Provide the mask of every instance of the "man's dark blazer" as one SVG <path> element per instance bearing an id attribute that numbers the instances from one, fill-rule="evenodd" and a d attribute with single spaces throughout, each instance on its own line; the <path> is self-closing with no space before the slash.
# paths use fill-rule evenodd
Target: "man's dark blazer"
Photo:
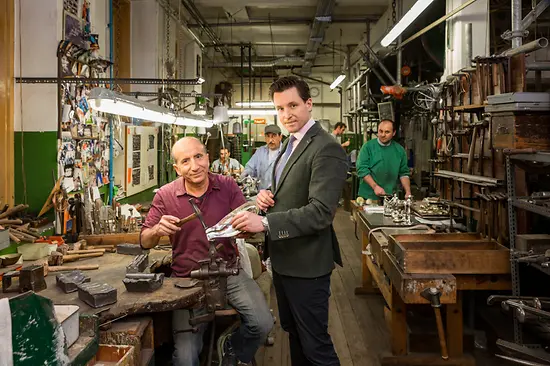
<path id="1" fill-rule="evenodd" d="M 340 249 L 332 224 L 348 170 L 348 165 L 345 151 L 335 139 L 322 129 L 319 123 L 315 123 L 295 148 L 281 174 L 280 182 L 275 181 L 275 167 L 286 149 L 289 139 L 285 143 L 274 166 L 272 189 L 275 205 L 268 210 L 269 233 L 267 239 L 273 270 L 282 275 L 305 278 L 314 278 L 329 274 L 334 268 L 334 263 L 342 265 Z"/>

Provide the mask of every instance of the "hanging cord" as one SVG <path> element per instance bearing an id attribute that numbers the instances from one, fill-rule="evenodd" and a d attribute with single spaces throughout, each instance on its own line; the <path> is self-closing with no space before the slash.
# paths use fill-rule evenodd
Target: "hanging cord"
<path id="1" fill-rule="evenodd" d="M 21 130 L 20 134 L 21 156 L 21 166 L 23 189 L 23 196 L 24 204 L 27 204 L 27 184 L 25 167 L 24 146 L 24 132 L 23 109 L 23 84 L 19 82 L 20 106 L 20 128 Z M 19 75 L 21 78 L 23 74 L 22 69 L 22 19 L 21 0 L 18 3 L 18 31 L 19 49 Z M 60 109 L 62 106 L 59 106 Z"/>

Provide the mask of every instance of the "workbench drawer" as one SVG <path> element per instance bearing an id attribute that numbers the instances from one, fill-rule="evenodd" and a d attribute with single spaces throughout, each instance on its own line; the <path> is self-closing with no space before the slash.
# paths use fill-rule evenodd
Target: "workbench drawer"
<path id="1" fill-rule="evenodd" d="M 129 366 L 133 365 L 134 361 L 134 346 L 108 345 L 99 344 L 99 349 L 92 361 L 88 363 L 88 366 Z"/>
<path id="2" fill-rule="evenodd" d="M 510 272 L 510 257 L 509 249 L 501 245 L 494 240 L 483 239 L 473 234 L 452 234 L 445 234 L 395 235 L 390 237 L 390 249 L 401 267 L 405 273 L 423 273 L 428 274 L 432 273 L 447 274 L 504 274 Z"/>

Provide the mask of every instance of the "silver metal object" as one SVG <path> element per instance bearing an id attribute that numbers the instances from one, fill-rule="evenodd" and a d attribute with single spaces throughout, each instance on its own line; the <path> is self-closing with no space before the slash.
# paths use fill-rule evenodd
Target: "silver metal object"
<path id="1" fill-rule="evenodd" d="M 231 225 L 231 221 L 235 215 L 241 212 L 250 212 L 258 214 L 259 210 L 255 203 L 247 202 L 234 210 L 227 215 L 222 219 L 215 225 L 206 229 L 206 234 L 209 241 L 214 239 L 229 238 L 234 237 L 241 233 L 241 231 L 234 229 Z"/>
<path id="2" fill-rule="evenodd" d="M 503 56 L 509 56 L 509 57 L 523 53 L 533 52 L 540 49 L 548 47 L 548 39 L 543 37 L 530 42 L 525 44 L 518 47 L 507 50 L 502 53 Z"/>

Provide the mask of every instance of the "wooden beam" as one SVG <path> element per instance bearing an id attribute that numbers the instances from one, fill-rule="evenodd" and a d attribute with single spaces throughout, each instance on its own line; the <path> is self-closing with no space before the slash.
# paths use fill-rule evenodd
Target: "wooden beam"
<path id="1" fill-rule="evenodd" d="M 132 77 L 131 72 L 131 2 L 129 1 L 118 0 L 118 5 L 114 7 L 113 11 L 114 35 L 115 42 L 114 49 L 115 75 L 121 78 L 128 78 Z M 131 84 L 122 84 L 121 87 L 123 92 L 131 92 Z M 118 68 L 118 73 L 116 72 Z"/>
<path id="2" fill-rule="evenodd" d="M 13 205 L 14 199 L 14 59 L 15 23 L 14 0 L 0 0 L 0 203 Z"/>

